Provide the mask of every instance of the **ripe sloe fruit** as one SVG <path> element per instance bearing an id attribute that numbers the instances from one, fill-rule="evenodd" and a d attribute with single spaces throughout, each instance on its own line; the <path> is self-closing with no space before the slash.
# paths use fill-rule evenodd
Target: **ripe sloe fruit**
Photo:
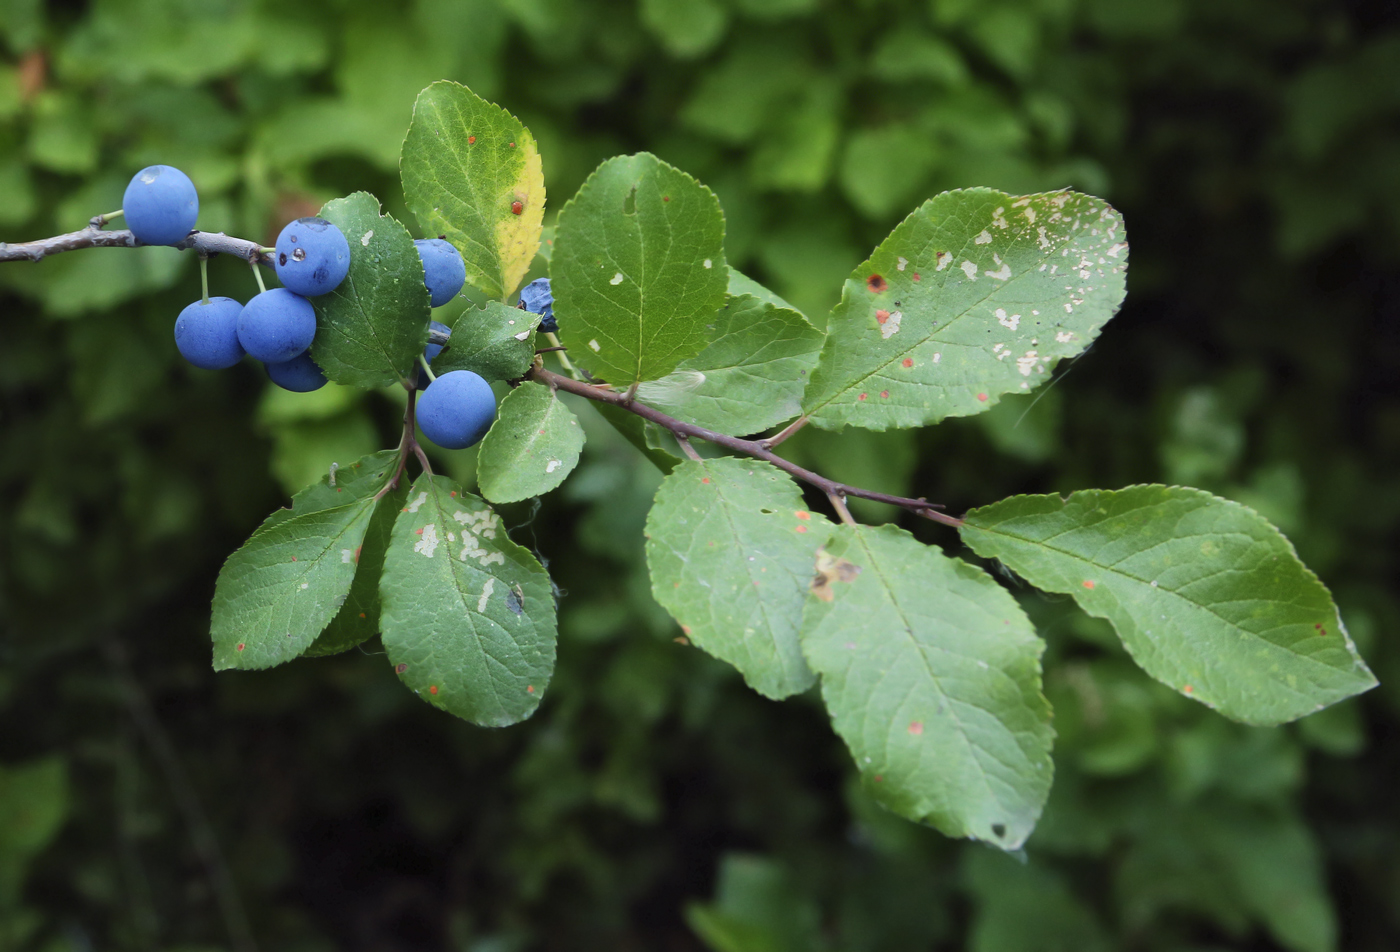
<path id="1" fill-rule="evenodd" d="M 284 288 L 273 288 L 256 295 L 244 307 L 238 319 L 237 334 L 240 343 L 249 354 L 266 363 L 279 363 L 289 361 L 307 349 L 314 338 L 316 330 L 316 319 L 313 307 L 305 298 Z"/>
<path id="2" fill-rule="evenodd" d="M 308 352 L 304 352 L 286 362 L 270 363 L 265 365 L 269 378 L 278 386 L 288 391 L 304 393 L 317 390 L 326 384 L 327 379 L 322 371 L 314 362 Z"/>
<path id="3" fill-rule="evenodd" d="M 450 301 L 461 291 L 466 279 L 465 265 L 460 253 L 454 246 L 444 239 L 419 239 L 414 242 L 422 262 L 425 274 L 425 284 L 430 292 L 431 306 L 438 307 Z"/>
<path id="4" fill-rule="evenodd" d="M 199 300 L 183 308 L 173 328 L 177 348 L 187 361 L 199 368 L 211 370 L 225 369 L 239 362 L 246 352 L 238 339 L 238 321 L 244 305 L 229 297 L 211 297 L 207 304 Z"/>
<path id="5" fill-rule="evenodd" d="M 481 440 L 495 419 L 497 402 L 489 384 L 480 376 L 472 371 L 458 370 L 441 375 L 422 392 L 417 401 L 417 421 L 427 439 L 446 449 L 460 449 L 469 447 Z"/>
<path id="6" fill-rule="evenodd" d="M 531 282 L 522 289 L 519 296 L 520 306 L 529 312 L 542 315 L 538 327 L 541 332 L 554 333 L 558 331 L 558 326 L 553 313 L 552 306 L 554 302 L 549 278 L 540 278 Z"/>
<path id="7" fill-rule="evenodd" d="M 317 296 L 335 289 L 348 274 L 350 263 L 350 248 L 345 236 L 335 224 L 320 218 L 308 217 L 289 222 L 281 231 L 275 245 L 276 252 L 274 266 L 279 279 L 287 289 L 304 296 Z"/>
<path id="8" fill-rule="evenodd" d="M 139 241 L 152 245 L 168 245 L 177 243 L 186 237 L 194 227 L 198 217 L 199 205 L 196 189 L 190 179 L 180 170 L 164 165 L 154 165 L 141 170 L 132 178 L 125 191 L 123 201 L 123 213 L 127 226 Z"/>

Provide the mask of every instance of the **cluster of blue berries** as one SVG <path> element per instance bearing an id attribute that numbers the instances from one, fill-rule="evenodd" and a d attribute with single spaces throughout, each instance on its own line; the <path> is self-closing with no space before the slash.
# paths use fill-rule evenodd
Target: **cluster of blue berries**
<path id="1" fill-rule="evenodd" d="M 350 246 L 337 225 L 315 216 L 290 222 L 278 235 L 273 266 L 284 287 L 265 290 L 244 304 L 228 297 L 206 297 L 182 309 L 173 330 L 178 350 L 193 366 L 212 370 L 230 368 L 248 354 L 263 362 L 273 383 L 292 392 L 311 392 L 326 384 L 326 377 L 308 353 L 316 332 L 316 312 L 307 298 L 332 292 L 349 273 Z M 496 417 L 496 401 L 488 381 L 472 371 L 460 370 L 443 374 L 429 383 L 419 379 L 418 421 L 426 437 L 446 449 L 467 448 L 482 439 Z M 172 245 L 183 241 L 194 230 L 199 210 L 198 196 L 191 179 L 178 169 L 158 164 L 142 170 L 131 181 L 124 195 L 123 214 L 133 235 L 145 245 Z M 433 308 L 454 299 L 466 282 L 465 264 L 458 250 L 443 238 L 415 240 Z M 548 277 L 531 282 L 521 291 L 519 307 L 541 316 L 540 331 L 557 332 Z M 423 354 L 430 363 L 443 347 L 429 342 Z M 447 325 L 433 321 L 433 330 L 451 332 Z"/>

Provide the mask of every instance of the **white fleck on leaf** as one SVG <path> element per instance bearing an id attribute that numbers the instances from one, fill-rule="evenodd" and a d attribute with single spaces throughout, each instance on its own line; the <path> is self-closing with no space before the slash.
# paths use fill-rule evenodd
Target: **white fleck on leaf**
<path id="1" fill-rule="evenodd" d="M 965 260 L 960 266 L 969 280 L 977 280 L 977 266 L 969 260 Z"/>
<path id="2" fill-rule="evenodd" d="M 623 273 L 617 272 L 610 281 L 610 285 L 616 286 L 621 284 L 624 279 Z"/>
<path id="3" fill-rule="evenodd" d="M 428 558 L 432 558 L 439 543 L 435 523 L 429 523 L 422 528 L 421 538 L 414 544 L 414 551 L 421 553 Z M 409 512 L 417 511 L 410 508 Z"/>
<path id="4" fill-rule="evenodd" d="M 988 244 L 993 240 L 990 232 L 985 229 L 974 238 L 974 243 L 979 245 Z"/>
<path id="5" fill-rule="evenodd" d="M 414 500 L 410 502 L 406 509 L 410 513 L 416 513 L 427 499 L 427 492 L 421 492 Z"/>
<path id="6" fill-rule="evenodd" d="M 361 241 L 362 246 L 368 247 L 371 238 L 373 237 L 374 232 L 373 229 L 369 230 L 362 236 Z"/>
<path id="7" fill-rule="evenodd" d="M 477 608 L 477 613 L 484 613 L 494 586 L 495 581 L 494 577 L 488 577 L 485 582 L 483 588 L 482 593 L 478 601 Z"/>

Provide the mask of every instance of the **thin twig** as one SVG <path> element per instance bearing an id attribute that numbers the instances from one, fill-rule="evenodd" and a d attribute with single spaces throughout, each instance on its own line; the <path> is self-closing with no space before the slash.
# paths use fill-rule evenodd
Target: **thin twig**
<path id="1" fill-rule="evenodd" d="M 693 461 L 703 461 L 703 457 L 697 452 L 690 442 L 687 436 L 677 434 L 676 439 L 684 453 Z"/>
<path id="2" fill-rule="evenodd" d="M 761 445 L 768 449 L 775 447 L 783 442 L 808 423 L 808 417 L 804 414 L 796 419 L 781 431 L 773 437 L 757 441 Z"/>
<path id="3" fill-rule="evenodd" d="M 0 243 L 0 261 L 26 260 L 37 262 L 53 254 L 90 248 L 118 247 L 131 248 L 147 246 L 126 229 L 107 231 L 90 223 L 87 228 L 53 237 L 18 243 Z M 272 255 L 258 243 L 217 233 L 194 231 L 181 241 L 169 246 L 177 250 L 194 250 L 208 255 L 227 254 L 255 263 L 272 265 Z M 98 216 L 94 221 L 100 220 L 104 216 Z"/>
<path id="4" fill-rule="evenodd" d="M 879 493 L 831 480 L 776 455 L 760 441 L 752 441 L 726 435 L 678 420 L 635 400 L 629 402 L 622 393 L 581 382 L 535 366 L 527 376 L 537 381 L 585 398 L 623 408 L 670 431 L 678 437 L 697 438 L 770 463 L 798 479 L 813 485 L 824 493 L 868 499 L 901 507 L 930 520 L 953 527 L 961 526 L 962 520 L 937 511 L 941 506 L 924 500 Z"/>
<path id="5" fill-rule="evenodd" d="M 855 526 L 858 524 L 849 511 L 844 498 L 840 493 L 828 492 L 827 495 L 829 500 L 843 523 L 849 526 Z"/>

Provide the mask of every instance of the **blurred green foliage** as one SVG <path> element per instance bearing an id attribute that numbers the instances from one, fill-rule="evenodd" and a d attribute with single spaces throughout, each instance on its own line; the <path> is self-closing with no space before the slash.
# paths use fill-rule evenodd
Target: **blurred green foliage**
<path id="1" fill-rule="evenodd" d="M 646 148 L 708 182 L 725 203 L 728 259 L 821 321 L 846 274 L 909 208 L 938 189 L 985 184 L 1019 192 L 1070 185 L 1106 196 L 1124 212 L 1134 244 L 1127 308 L 1049 391 L 922 432 L 800 434 L 791 454 L 841 479 L 945 501 L 953 512 L 1010 494 L 1183 480 L 1248 503 L 1280 524 L 1332 589 L 1382 688 L 1282 730 L 1240 728 L 1145 680 L 1106 629 L 1060 600 L 1017 589 L 1048 644 L 1046 688 L 1056 709 L 1056 788 L 1021 863 L 887 816 L 851 784 L 846 753 L 811 702 L 766 703 L 723 666 L 674 641 L 678 630 L 648 596 L 640 528 L 660 475 L 587 407 L 585 462 L 557 494 L 504 510 L 515 539 L 545 556 L 562 591 L 560 663 L 550 700 L 526 726 L 485 732 L 431 711 L 402 692 L 376 648 L 245 676 L 209 672 L 208 605 L 219 563 L 271 509 L 330 462 L 391 443 L 402 397 L 331 389 L 299 397 L 271 391 L 250 365 L 213 375 L 179 364 L 170 340 L 174 315 L 199 292 L 193 259 L 167 250 L 81 252 L 0 271 L 0 856 L 0 937 L 15 950 L 242 950 L 241 917 L 265 950 L 510 950 L 569 948 L 761 950 L 1385 950 L 1400 946 L 1400 819 L 1396 809 L 1400 482 L 1400 16 L 1383 0 L 428 0 L 278 4 L 269 0 L 10 0 L 0 4 L 0 228 L 15 241 L 71 229 L 116 206 L 129 175 L 155 161 L 184 168 L 201 189 L 201 227 L 263 240 L 328 198 L 366 187 L 405 221 L 396 157 L 419 88 L 452 77 L 517 113 L 538 137 L 554 211 L 603 157 Z M 214 293 L 248 297 L 254 282 L 237 262 L 212 262 Z M 454 477 L 473 474 L 471 451 L 442 457 Z"/>

